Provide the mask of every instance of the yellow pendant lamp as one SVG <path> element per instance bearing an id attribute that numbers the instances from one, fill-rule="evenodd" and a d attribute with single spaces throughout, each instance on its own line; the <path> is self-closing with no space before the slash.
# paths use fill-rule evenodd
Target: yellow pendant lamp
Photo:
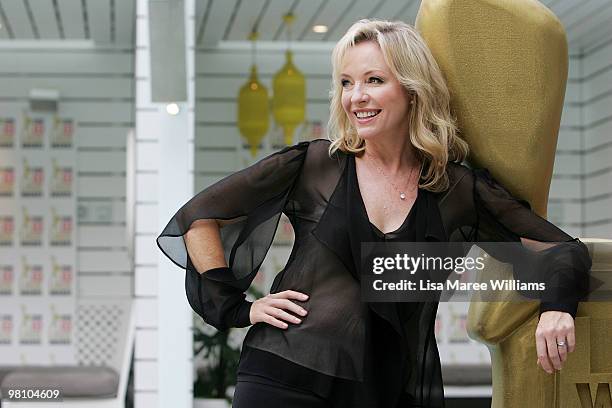
<path id="1" fill-rule="evenodd" d="M 304 121 L 306 104 L 305 77 L 295 66 L 292 59 L 293 55 L 289 48 L 286 52 L 286 63 L 276 74 L 273 79 L 273 109 L 274 119 L 283 129 L 285 144 L 290 145 L 293 143 L 293 135 L 296 127 Z M 290 12 L 283 18 L 288 30 L 290 43 L 290 27 L 295 18 Z"/>
<path id="2" fill-rule="evenodd" d="M 238 99 L 238 125 L 240 133 L 246 140 L 250 148 L 251 156 L 256 157 L 260 143 L 267 133 L 269 126 L 269 105 L 267 88 L 258 80 L 257 73 L 257 68 L 255 64 L 255 42 L 257 38 L 257 32 L 252 32 L 249 38 L 252 42 L 252 55 L 253 63 L 251 67 L 251 72 L 249 80 L 240 88 Z"/>

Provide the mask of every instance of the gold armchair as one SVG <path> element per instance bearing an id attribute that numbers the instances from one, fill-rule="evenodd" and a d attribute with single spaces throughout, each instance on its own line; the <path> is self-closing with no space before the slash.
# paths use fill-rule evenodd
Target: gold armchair
<path id="1" fill-rule="evenodd" d="M 422 0 L 415 25 L 432 51 L 447 80 L 462 136 L 470 143 L 472 165 L 486 168 L 515 195 L 530 202 L 535 212 L 545 217 L 567 77 L 568 55 L 566 35 L 562 25 L 553 13 L 536 0 Z M 569 357 L 562 371 L 552 375 L 546 374 L 537 364 L 534 333 L 538 322 L 538 302 L 517 303 L 511 300 L 492 303 L 479 302 L 472 300 L 468 317 L 468 331 L 473 338 L 486 344 L 491 352 L 493 376 L 493 392 L 492 407 L 497 408 L 612 408 L 610 385 L 612 381 L 612 302 L 595 302 L 581 303 L 576 320 L 577 349 Z M 589 248 L 593 261 L 593 273 L 606 284 L 612 286 L 612 240 L 581 239 Z M 504 269 L 503 264 L 489 266 Z M 502 271 L 512 276 L 511 270 Z"/>

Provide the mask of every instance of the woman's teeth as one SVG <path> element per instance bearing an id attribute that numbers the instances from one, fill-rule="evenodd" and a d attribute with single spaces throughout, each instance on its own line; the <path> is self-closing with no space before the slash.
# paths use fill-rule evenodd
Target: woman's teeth
<path id="1" fill-rule="evenodd" d="M 364 119 L 362 118 L 367 118 L 375 116 L 380 112 L 380 110 L 378 111 L 373 111 L 361 112 L 357 112 L 354 114 L 358 117 L 356 118 Z"/>

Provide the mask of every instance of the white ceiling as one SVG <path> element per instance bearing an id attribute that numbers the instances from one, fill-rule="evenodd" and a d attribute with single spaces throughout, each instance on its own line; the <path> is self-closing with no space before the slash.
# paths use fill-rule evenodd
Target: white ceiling
<path id="1" fill-rule="evenodd" d="M 283 29 L 282 15 L 289 11 L 293 12 L 297 17 L 292 30 L 292 39 L 298 41 L 336 41 L 354 21 L 366 17 L 407 21 L 412 24 L 415 20 L 421 0 L 196 0 L 196 37 L 198 46 L 209 46 L 220 40 L 231 41 L 238 41 L 247 39 L 249 33 L 255 25 L 259 33 L 259 39 L 264 41 L 285 40 L 286 34 Z M 567 31 L 570 47 L 577 52 L 582 48 L 589 48 L 593 44 L 612 37 L 612 0 L 542 0 L 561 20 Z M 330 30 L 324 34 L 313 33 L 311 29 L 314 24 L 326 24 Z"/>
<path id="2" fill-rule="evenodd" d="M 135 16 L 135 0 L 0 0 L 0 39 L 9 40 L 13 39 L 24 40 L 92 40 L 99 44 L 110 45 L 131 45 L 133 41 L 133 36 Z"/>
<path id="3" fill-rule="evenodd" d="M 421 0 L 196 0 L 195 28 L 198 46 L 211 46 L 220 41 L 244 41 L 255 25 L 263 41 L 285 41 L 287 37 L 282 21 L 282 15 L 291 10 L 297 17 L 292 30 L 292 40 L 297 41 L 336 41 L 352 22 L 364 17 L 373 17 L 385 19 L 399 19 L 413 23 Z M 128 46 L 133 45 L 135 13 L 135 0 L 0 0 L 0 39 L 37 40 L 94 40 L 97 44 Z M 561 20 L 567 31 L 571 49 L 576 52 L 612 37 L 612 0 L 542 0 Z M 313 33 L 311 27 L 316 24 L 325 24 L 331 28 L 326 34 Z"/>

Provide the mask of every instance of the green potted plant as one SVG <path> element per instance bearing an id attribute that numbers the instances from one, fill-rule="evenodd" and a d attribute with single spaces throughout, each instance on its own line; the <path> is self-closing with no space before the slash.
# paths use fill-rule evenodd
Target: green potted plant
<path id="1" fill-rule="evenodd" d="M 199 405 L 206 408 L 226 408 L 231 406 L 233 392 L 236 382 L 236 372 L 239 360 L 243 340 L 249 328 L 233 328 L 225 332 L 221 332 L 204 322 L 199 316 L 194 313 L 193 337 L 194 351 L 194 361 L 201 361 L 201 365 L 197 367 L 193 389 L 196 408 Z M 252 286 L 247 292 L 249 300 L 258 299 L 264 295 Z M 198 401 L 203 401 L 200 405 Z"/>

